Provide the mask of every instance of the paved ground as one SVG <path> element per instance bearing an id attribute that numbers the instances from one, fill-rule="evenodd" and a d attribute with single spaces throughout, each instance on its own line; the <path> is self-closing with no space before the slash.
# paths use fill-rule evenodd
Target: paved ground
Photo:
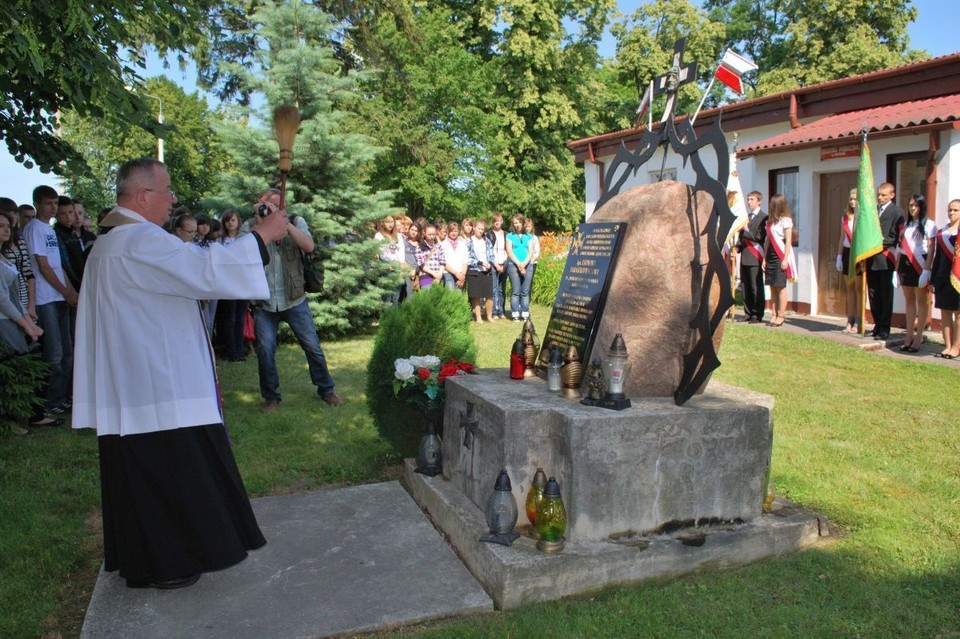
<path id="1" fill-rule="evenodd" d="M 129 589 L 116 573 L 100 573 L 84 622 L 81 639 L 194 638 L 215 639 L 287 639 L 320 637 L 371 630 L 453 615 L 492 610 L 494 604 L 397 481 L 342 489 L 253 499 L 254 510 L 268 543 L 240 564 L 218 573 L 204 574 L 196 585 L 180 590 Z"/>
<path id="2" fill-rule="evenodd" d="M 889 338 L 884 341 L 876 341 L 869 335 L 869 329 L 865 336 L 853 335 L 841 332 L 846 322 L 840 317 L 795 315 L 788 315 L 783 326 L 775 328 L 769 327 L 764 324 L 741 324 L 752 330 L 772 330 L 813 336 L 830 340 L 838 343 L 883 355 L 920 363 L 940 365 L 955 368 L 960 367 L 960 359 L 947 360 L 933 356 L 943 350 L 943 341 L 940 333 L 928 331 L 924 335 L 924 341 L 917 354 L 902 352 L 898 349 L 904 342 L 904 329 L 893 329 Z"/>

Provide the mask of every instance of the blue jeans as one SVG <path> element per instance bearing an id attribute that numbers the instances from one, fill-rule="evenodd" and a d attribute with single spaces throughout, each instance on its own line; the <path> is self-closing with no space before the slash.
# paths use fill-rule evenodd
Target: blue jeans
<path id="1" fill-rule="evenodd" d="M 502 272 L 498 272 L 492 269 L 493 287 L 494 317 L 505 317 L 505 288 L 508 277 L 506 269 Z"/>
<path id="2" fill-rule="evenodd" d="M 254 309 L 253 313 L 255 324 L 256 346 L 261 395 L 266 400 L 282 400 L 279 390 L 279 376 L 275 359 L 277 343 L 277 330 L 281 319 L 287 323 L 293 332 L 306 357 L 312 383 L 317 386 L 318 394 L 322 397 L 334 392 L 334 382 L 329 372 L 323 351 L 320 345 L 316 327 L 307 302 L 305 299 L 299 304 L 285 311 L 273 312 L 260 308 Z"/>
<path id="3" fill-rule="evenodd" d="M 507 264 L 507 272 L 511 285 L 511 314 L 513 318 L 525 317 L 529 317 L 529 301 L 530 289 L 533 273 L 528 266 L 525 274 L 521 275 L 516 265 L 511 260 Z"/>
<path id="4" fill-rule="evenodd" d="M 72 390 L 73 347 L 69 307 L 67 302 L 60 301 L 36 306 L 38 323 L 45 333 L 41 336 L 42 360 L 49 365 L 49 376 L 45 394 L 45 409 L 49 410 L 59 407 L 69 400 Z"/>

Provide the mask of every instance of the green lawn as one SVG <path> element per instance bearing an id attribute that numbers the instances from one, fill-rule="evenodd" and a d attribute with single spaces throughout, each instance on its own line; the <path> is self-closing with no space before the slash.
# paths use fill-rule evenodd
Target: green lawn
<path id="1" fill-rule="evenodd" d="M 945 637 L 960 638 L 960 427 L 950 409 L 960 373 L 951 368 L 866 354 L 823 340 L 796 336 L 758 326 L 727 325 L 717 379 L 771 394 L 776 397 L 773 475 L 778 492 L 827 516 L 842 529 L 836 539 L 813 550 L 735 570 L 703 573 L 661 583 L 608 589 L 595 595 L 400 630 L 383 636 L 558 637 Z M 0 439 L 0 637 L 76 636 L 100 560 L 96 444 L 92 433 L 59 429 Z M 399 461 L 378 436 L 367 415 L 363 396 L 365 364 L 374 340 L 368 337 L 324 345 L 345 406 L 333 411 L 315 397 L 300 349 L 288 345 L 279 354 L 284 403 L 274 415 L 260 416 L 255 361 L 220 366 L 227 420 L 241 470 L 252 495 L 379 481 L 398 476 Z M 503 367 L 520 324 L 502 322 L 475 326 L 481 367 Z M 539 330 L 546 328 L 548 309 L 538 307 L 533 314 Z"/>

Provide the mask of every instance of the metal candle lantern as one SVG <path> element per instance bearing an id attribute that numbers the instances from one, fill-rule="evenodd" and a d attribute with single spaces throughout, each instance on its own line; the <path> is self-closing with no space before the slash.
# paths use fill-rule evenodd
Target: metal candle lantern
<path id="1" fill-rule="evenodd" d="M 528 333 L 533 347 L 532 357 L 530 357 L 528 352 L 527 366 L 530 370 L 532 376 L 536 363 L 536 357 L 540 350 L 540 341 L 533 323 L 532 318 L 527 317 L 525 320 L 523 326 L 523 332 Z"/>
<path id="2" fill-rule="evenodd" d="M 607 389 L 602 405 L 606 408 L 621 410 L 630 407 L 631 403 L 624 392 L 624 387 L 630 371 L 630 364 L 624 340 L 621 333 L 617 333 L 607 353 L 607 357 L 604 364 Z"/>
<path id="3" fill-rule="evenodd" d="M 511 351 L 509 371 L 510 371 L 510 378 L 516 380 L 523 380 L 526 367 L 524 345 L 522 339 L 518 338 L 514 343 Z"/>
<path id="4" fill-rule="evenodd" d="M 514 530 L 518 517 L 518 508 L 512 492 L 512 487 L 507 471 L 503 468 L 497 478 L 494 490 L 487 502 L 486 513 L 486 520 L 489 527 L 490 535 L 480 537 L 480 542 L 495 543 L 508 546 L 520 535 Z"/>
<path id="5" fill-rule="evenodd" d="M 541 503 L 545 486 L 547 482 L 546 476 L 542 468 L 537 468 L 525 501 L 525 508 L 526 514 L 531 525 L 536 525 L 536 516 L 539 504 Z"/>
<path id="6" fill-rule="evenodd" d="M 552 392 L 559 392 L 562 386 L 561 373 L 561 369 L 564 364 L 564 359 L 560 348 L 555 346 L 551 349 L 549 361 L 547 368 L 547 382 L 548 390 Z"/>
<path id="7" fill-rule="evenodd" d="M 583 366 L 578 352 L 575 346 L 572 345 L 568 347 L 565 357 L 565 364 L 561 370 L 561 378 L 563 390 L 562 395 L 567 398 L 578 399 L 581 397 L 580 386 L 582 382 L 583 374 Z"/>
<path id="8" fill-rule="evenodd" d="M 539 550 L 546 552 L 558 552 L 563 549 L 565 543 L 563 535 L 566 529 L 567 523 L 565 508 L 562 501 L 559 484 L 555 478 L 551 476 L 545 487 L 542 501 L 538 508 L 536 516 L 536 528 L 540 538 L 536 545 Z"/>
<path id="9" fill-rule="evenodd" d="M 537 347 L 535 344 L 535 337 L 530 320 L 526 320 L 529 325 L 525 324 L 521 333 L 521 338 L 524 348 L 525 378 L 530 378 L 535 376 L 535 370 L 537 351 Z"/>
<path id="10" fill-rule="evenodd" d="M 426 433 L 422 438 L 420 442 L 417 461 L 419 466 L 414 471 L 431 477 L 436 476 L 442 472 L 442 460 L 441 456 L 442 442 L 436 431 L 436 425 L 434 420 L 429 415 L 427 419 Z"/>

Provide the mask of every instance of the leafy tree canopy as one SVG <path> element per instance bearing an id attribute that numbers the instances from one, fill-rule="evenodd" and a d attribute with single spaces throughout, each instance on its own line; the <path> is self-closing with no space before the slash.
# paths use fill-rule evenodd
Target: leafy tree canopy
<path id="1" fill-rule="evenodd" d="M 893 66 L 926 57 L 925 52 L 908 49 L 908 25 L 917 18 L 917 9 L 911 6 L 910 0 L 820 0 L 816 2 L 771 0 L 708 0 L 703 4 L 713 19 L 727 24 L 726 45 L 752 58 L 761 68 L 753 84 L 757 95 L 764 95 Z"/>
<path id="2" fill-rule="evenodd" d="M 165 142 L 164 157 L 178 201 L 196 211 L 202 199 L 210 195 L 217 177 L 227 166 L 227 159 L 214 128 L 220 116 L 208 110 L 206 100 L 195 93 L 189 95 L 167 78 L 152 78 L 147 81 L 141 96 L 149 100 L 153 118 L 157 117 L 161 101 L 166 125 L 161 132 Z M 102 118 L 81 115 L 74 111 L 65 111 L 62 118 L 62 139 L 83 156 L 87 165 L 86 170 L 69 164 L 62 170 L 68 193 L 74 197 L 81 197 L 90 209 L 113 205 L 115 201 L 114 182 L 116 171 L 122 163 L 132 158 L 155 156 L 157 152 L 157 139 L 152 132 L 145 130 L 114 114 L 108 113 Z"/>
<path id="3" fill-rule="evenodd" d="M 4 71 L 0 76 L 0 133 L 13 157 L 31 169 L 35 162 L 44 171 L 51 171 L 63 160 L 83 164 L 83 159 L 69 143 L 57 137 L 57 113 L 70 109 L 84 116 L 101 117 L 110 113 L 135 124 L 150 126 L 149 107 L 142 98 L 126 90 L 125 85 L 138 84 L 140 71 L 144 68 L 143 45 L 152 44 L 162 56 L 171 51 L 181 51 L 204 42 L 205 14 L 216 4 L 216 0 L 63 0 L 59 2 L 34 2 L 27 0 L 8 0 L 0 4 L 0 64 Z"/>

